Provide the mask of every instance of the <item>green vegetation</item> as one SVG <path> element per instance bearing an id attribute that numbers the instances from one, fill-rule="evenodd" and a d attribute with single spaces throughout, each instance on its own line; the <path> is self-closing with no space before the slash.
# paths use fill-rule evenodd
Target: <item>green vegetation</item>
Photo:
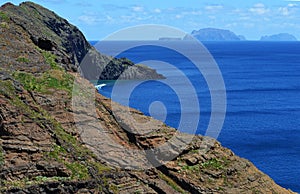
<path id="1" fill-rule="evenodd" d="M 62 69 L 56 62 L 56 56 L 53 54 L 47 51 L 40 50 L 46 62 L 46 63 L 50 65 L 52 69 L 58 70 L 62 70 Z"/>
<path id="2" fill-rule="evenodd" d="M 102 174 L 106 172 L 108 172 L 112 169 L 110 167 L 102 164 L 98 162 L 90 162 L 90 163 L 94 168 L 95 166 L 95 168 L 98 172 L 98 174 Z"/>
<path id="3" fill-rule="evenodd" d="M 1 11 L 0 12 L 0 16 L 1 20 L 8 21 L 10 19 L 8 15 L 5 13 Z"/>
<path id="4" fill-rule="evenodd" d="M 63 90 L 68 91 L 70 95 L 73 88 L 74 77 L 61 68 L 55 61 L 56 57 L 52 54 L 49 52 L 44 51 L 40 50 L 44 57 L 47 64 L 51 65 L 51 69 L 39 76 L 38 77 L 32 74 L 18 71 L 13 74 L 14 78 L 15 78 L 21 82 L 26 90 L 33 91 L 41 92 L 42 93 L 46 93 L 50 91 L 48 90 L 52 88 L 55 89 Z M 19 57 L 18 60 L 20 62 L 29 62 L 29 60 L 23 57 Z"/>
<path id="5" fill-rule="evenodd" d="M 58 161 L 61 160 L 62 162 L 62 158 L 59 156 L 64 155 L 67 153 L 65 149 L 62 147 L 58 145 L 54 145 L 53 148 L 53 150 L 51 152 L 47 153 L 47 156 L 50 158 L 52 158 Z"/>
<path id="6" fill-rule="evenodd" d="M 36 178 L 35 176 L 35 181 L 39 183 L 48 182 L 54 182 L 63 181 L 67 181 L 71 179 L 68 177 L 55 177 L 57 176 L 52 177 L 38 176 Z"/>
<path id="7" fill-rule="evenodd" d="M 74 77 L 69 74 L 65 72 L 57 70 L 49 70 L 49 71 L 45 73 L 41 76 L 37 77 L 32 74 L 31 74 L 24 72 L 20 72 L 18 71 L 13 74 L 14 78 L 15 78 L 21 82 L 26 90 L 33 91 L 41 92 L 42 93 L 46 93 L 52 88 L 62 90 L 64 90 L 70 93 L 72 93 L 71 92 L 73 88 L 73 83 Z"/>
<path id="8" fill-rule="evenodd" d="M 11 82 L 12 81 L 0 81 L 0 94 L 5 96 L 6 97 L 12 97 L 10 96 L 15 95 L 14 88 Z"/>
<path id="9" fill-rule="evenodd" d="M 1 22 L 0 25 L 1 28 L 8 28 L 9 27 L 7 23 L 8 22 Z"/>
<path id="10" fill-rule="evenodd" d="M 29 63 L 30 61 L 28 58 L 20 56 L 20 57 L 17 58 L 17 60 L 18 62 Z"/>
<path id="11" fill-rule="evenodd" d="M 182 166 L 181 170 L 182 169 L 183 170 L 194 171 L 198 172 L 200 169 L 199 165 L 198 164 L 193 166 L 186 165 Z"/>
<path id="12" fill-rule="evenodd" d="M 199 150 L 197 149 L 193 150 L 191 150 L 190 153 L 197 154 L 199 154 Z"/>
<path id="13" fill-rule="evenodd" d="M 114 184 L 110 184 L 109 187 L 109 191 L 113 193 L 119 193 L 119 190 L 118 186 Z"/>
<path id="14" fill-rule="evenodd" d="M 19 180 L 10 181 L 6 181 L 6 180 L 1 183 L 3 185 L 0 189 L 0 193 L 3 189 L 4 192 L 6 189 L 19 188 L 23 188 L 27 186 L 40 184 L 48 182 L 54 182 L 67 181 L 71 179 L 67 177 L 55 177 L 57 176 L 52 177 L 38 176 L 31 180 L 27 177 L 23 179 Z"/>
<path id="15" fill-rule="evenodd" d="M 218 169 L 218 170 L 220 169 L 224 169 L 226 165 L 227 166 L 229 162 L 226 158 L 218 159 L 214 158 L 212 159 L 211 159 L 201 164 L 201 166 L 205 168 Z"/>
<path id="16" fill-rule="evenodd" d="M 158 175 L 160 179 L 164 180 L 165 182 L 175 190 L 180 193 L 187 193 L 178 185 L 177 184 L 174 180 L 173 180 L 164 174 L 163 173 L 159 173 Z"/>
<path id="17" fill-rule="evenodd" d="M 67 163 L 65 164 L 68 169 L 72 171 L 71 179 L 81 180 L 85 180 L 89 178 L 89 175 L 87 167 L 85 164 L 82 164 L 78 162 L 74 162 L 70 163 Z"/>

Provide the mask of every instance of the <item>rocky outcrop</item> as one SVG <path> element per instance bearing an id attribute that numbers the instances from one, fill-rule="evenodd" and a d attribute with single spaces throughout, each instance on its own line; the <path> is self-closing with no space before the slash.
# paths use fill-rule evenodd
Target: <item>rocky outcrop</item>
<path id="1" fill-rule="evenodd" d="M 24 14 L 20 9 L 30 9 L 30 15 L 22 15 L 30 20 L 31 15 L 39 15 L 47 10 L 32 3 L 25 3 L 19 8 L 9 4 L 1 8 L 0 13 L 0 111 L 0 193 L 7 193 L 293 193 L 280 187 L 271 179 L 260 171 L 250 162 L 235 155 L 229 150 L 223 147 L 215 140 L 205 137 L 182 134 L 160 122 L 144 115 L 139 111 L 122 106 L 104 97 L 96 92 L 93 85 L 87 80 L 81 77 L 79 73 L 73 70 L 82 53 L 87 52 L 78 48 L 70 48 L 40 35 L 42 41 L 31 37 L 40 34 L 31 29 L 26 29 L 26 25 L 19 22 L 18 14 Z M 150 150 L 149 154 L 154 153 L 159 155 L 149 162 L 163 164 L 152 168 L 143 170 L 136 170 L 121 168 L 113 164 L 120 164 L 124 163 L 125 152 L 109 152 L 114 161 L 108 162 L 106 153 L 113 148 L 111 142 L 105 143 L 99 131 L 95 130 L 100 124 L 104 133 L 122 147 L 135 150 Z M 89 93 L 94 96 L 92 105 L 95 106 L 95 114 L 91 114 L 88 104 L 74 110 L 74 96 L 79 96 L 79 104 L 89 97 Z M 62 27 L 64 36 L 82 36 L 69 28 Z M 171 149 L 154 149 L 174 140 L 178 144 L 172 144 Z M 181 146 L 185 138 L 192 139 L 191 143 L 186 146 Z M 145 161 L 133 157 L 132 161 L 140 164 Z M 50 23 L 60 23 L 54 18 L 48 17 Z M 121 63 L 131 63 L 125 59 L 122 59 Z M 85 128 L 77 128 L 79 123 Z M 103 149 L 99 149 L 99 144 L 103 144 Z M 86 43 L 82 38 L 81 45 Z M 169 161 L 169 155 L 174 157 Z M 170 141 L 177 133 L 176 138 Z"/>

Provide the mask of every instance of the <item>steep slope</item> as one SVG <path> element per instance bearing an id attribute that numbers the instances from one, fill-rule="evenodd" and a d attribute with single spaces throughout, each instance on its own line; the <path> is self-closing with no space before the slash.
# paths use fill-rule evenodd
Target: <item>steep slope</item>
<path id="1" fill-rule="evenodd" d="M 181 153 L 173 159 L 159 167 L 146 170 L 127 170 L 119 168 L 106 161 L 104 153 L 111 148 L 110 144 L 104 145 L 104 149 L 99 150 L 98 146 L 102 139 L 92 124 L 101 125 L 108 136 L 125 147 L 139 150 L 152 149 L 167 142 L 177 131 L 133 109 L 129 109 L 131 114 L 134 118 L 134 122 L 128 118 L 127 107 L 121 106 L 98 94 L 88 80 L 81 78 L 76 69 L 82 55 L 89 46 L 84 39 L 80 38 L 82 34 L 71 25 L 65 22 L 59 33 L 64 34 L 56 37 L 57 29 L 62 19 L 44 8 L 32 3 L 25 3 L 18 7 L 8 4 L 0 9 L 0 138 L 0 193 L 7 193 L 181 193 L 293 193 L 275 184 L 269 177 L 258 170 L 249 161 L 240 158 L 214 140 L 199 136 L 193 137 L 193 141 L 181 151 L 180 143 L 171 150 L 159 150 L 163 156 Z M 84 107 L 78 111 L 72 107 L 74 92 L 84 99 L 87 95 L 86 90 L 92 91 L 95 96 L 95 115 L 91 115 L 88 107 Z M 114 152 L 113 156 L 116 163 L 121 163 L 124 156 L 120 153 Z M 39 22 L 39 29 L 27 25 L 25 21 Z M 139 135 L 128 132 L 128 129 L 150 132 Z M 179 134 L 178 141 L 191 136 L 184 134 Z M 82 131 L 75 123 L 80 123 L 87 129 Z M 43 17 L 42 13 L 50 12 L 52 17 Z M 138 127 L 145 121 L 149 123 L 146 127 Z M 77 43 L 71 43 L 74 37 L 78 37 Z M 163 161 L 163 158 L 156 158 L 155 162 Z M 73 85 L 75 81 L 78 88 L 74 90 Z M 117 118 L 112 112 L 119 112 Z M 38 20 L 33 15 L 43 18 Z M 49 26 L 47 20 L 54 24 Z M 100 57 L 106 58 L 106 56 L 96 54 Z M 41 29 L 47 30 L 44 34 Z M 79 120 L 74 119 L 79 115 Z M 70 37 L 65 39 L 60 37 Z"/>

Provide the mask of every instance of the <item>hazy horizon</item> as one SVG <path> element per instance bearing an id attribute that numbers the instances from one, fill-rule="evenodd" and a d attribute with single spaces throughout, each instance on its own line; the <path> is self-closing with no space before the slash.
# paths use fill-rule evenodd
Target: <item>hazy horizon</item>
<path id="1" fill-rule="evenodd" d="M 232 0 L 224 1 L 220 0 L 210 1 L 190 0 L 185 2 L 181 1 L 160 1 L 156 0 L 152 1 L 141 0 L 123 1 L 115 0 L 105 1 L 93 0 L 86 2 L 76 0 L 72 1 L 68 0 L 31 0 L 48 8 L 65 18 L 71 23 L 79 27 L 83 32 L 88 40 L 100 40 L 112 33 L 127 27 L 145 24 L 155 24 L 172 26 L 181 30 L 187 33 L 204 28 L 216 28 L 229 30 L 239 35 L 245 36 L 247 40 L 259 40 L 262 36 L 283 33 L 288 33 L 293 35 L 300 40 L 300 26 L 298 22 L 300 18 L 300 0 L 290 0 L 292 1 L 280 0 L 271 1 L 263 0 L 256 0 L 242 1 Z M 20 0 L 4 1 L 3 3 L 10 2 L 17 5 L 24 1 Z"/>

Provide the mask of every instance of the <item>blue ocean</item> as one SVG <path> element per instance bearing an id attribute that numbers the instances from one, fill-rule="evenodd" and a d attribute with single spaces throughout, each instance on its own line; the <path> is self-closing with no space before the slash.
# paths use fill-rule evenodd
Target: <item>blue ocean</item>
<path id="1" fill-rule="evenodd" d="M 218 65 L 223 77 L 226 89 L 227 99 L 227 109 L 224 124 L 218 139 L 222 145 L 231 149 L 238 155 L 250 160 L 261 170 L 272 178 L 277 184 L 300 193 L 300 42 L 272 42 L 242 41 L 240 42 L 207 42 L 203 43 Z M 154 46 L 155 43 L 146 42 L 141 46 L 128 49 L 118 53 L 117 57 L 126 57 L 137 63 L 145 64 L 155 69 L 160 73 L 164 75 L 172 86 L 158 80 L 142 81 L 137 80 L 120 82 L 123 89 L 130 88 L 129 106 L 136 108 L 146 114 L 161 120 L 173 127 L 177 128 L 181 120 L 182 107 L 175 88 L 180 88 L 187 93 L 179 98 L 189 99 L 189 89 L 171 66 L 176 68 L 186 78 L 190 81 L 197 94 L 199 102 L 199 107 L 187 106 L 183 108 L 189 115 L 190 119 L 200 112 L 199 122 L 196 133 L 205 134 L 211 114 L 211 94 L 208 86 L 203 76 L 191 61 L 184 56 L 170 49 Z M 121 93 L 114 92 L 114 82 L 107 81 L 105 86 L 101 88 L 100 93 L 124 104 Z M 128 44 L 128 42 L 104 42 L 96 46 L 102 53 L 114 55 L 114 48 Z M 179 44 L 193 55 L 199 54 L 188 41 L 170 41 L 170 44 Z M 166 63 L 171 65 L 164 65 Z"/>

